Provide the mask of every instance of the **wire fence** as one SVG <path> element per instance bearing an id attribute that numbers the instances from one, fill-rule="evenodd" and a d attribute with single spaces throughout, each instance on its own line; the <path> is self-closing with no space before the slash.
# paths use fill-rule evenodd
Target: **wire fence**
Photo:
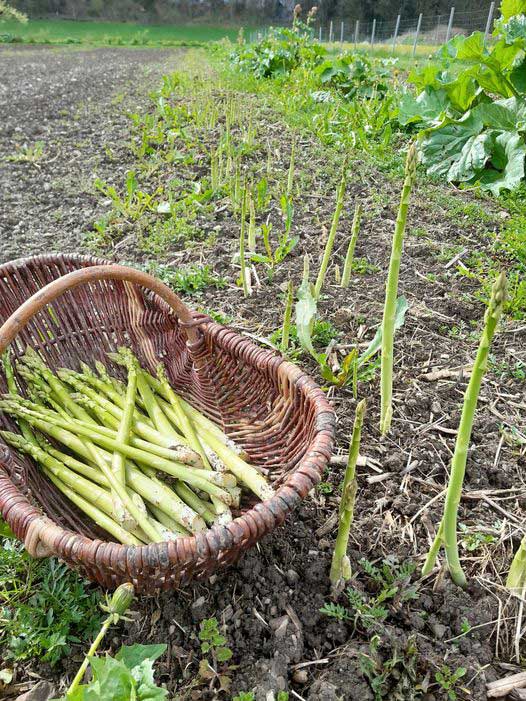
<path id="1" fill-rule="evenodd" d="M 484 32 L 487 39 L 491 33 L 495 12 L 495 2 L 491 2 L 486 9 L 470 13 L 457 13 L 453 5 L 448 13 L 431 16 L 421 14 L 415 18 L 405 18 L 399 15 L 391 20 L 373 20 L 369 22 L 345 18 L 335 18 L 327 22 L 319 22 L 313 26 L 313 37 L 322 42 L 336 43 L 335 42 L 374 46 L 391 47 L 395 53 L 397 46 L 409 46 L 414 56 L 419 46 L 435 46 L 440 45 L 457 35 L 468 35 L 476 31 Z M 250 39 L 253 41 L 259 38 L 263 38 L 268 31 L 268 27 L 250 33 Z"/>

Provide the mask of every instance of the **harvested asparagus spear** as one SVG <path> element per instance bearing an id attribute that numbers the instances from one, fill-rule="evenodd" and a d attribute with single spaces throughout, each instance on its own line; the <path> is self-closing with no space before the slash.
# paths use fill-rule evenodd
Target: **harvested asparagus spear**
<path id="1" fill-rule="evenodd" d="M 206 524 L 198 514 L 186 504 L 165 484 L 160 479 L 148 477 L 132 463 L 126 459 L 126 484 L 146 501 L 150 510 L 154 507 L 162 512 L 172 521 L 180 524 L 184 531 L 198 532 L 206 529 Z M 76 472 L 86 477 L 97 484 L 109 487 L 108 479 L 96 468 L 59 451 L 48 443 L 42 442 L 42 449 Z M 103 453 L 108 464 L 111 460 L 111 453 Z M 158 520 L 164 523 L 156 511 L 155 515 Z"/>
<path id="2" fill-rule="evenodd" d="M 94 506 L 91 502 L 83 498 L 72 489 L 68 487 L 52 474 L 48 477 L 66 497 L 75 504 L 98 525 L 116 538 L 119 542 L 129 545 L 140 545 L 141 541 L 133 535 L 120 526 L 116 522 Z"/>
<path id="3" fill-rule="evenodd" d="M 95 362 L 95 371 L 83 362 L 80 371 L 68 368 L 52 371 L 35 350 L 28 348 L 15 366 L 19 378 L 26 386 L 19 385 L 8 355 L 2 358 L 9 393 L 0 398 L 0 410 L 16 419 L 23 435 L 0 430 L 1 438 L 32 458 L 61 493 L 117 541 L 129 545 L 157 542 L 190 535 L 231 519 L 230 505 L 240 508 L 241 487 L 246 487 L 263 499 L 271 497 L 274 491 L 260 472 L 244 460 L 245 454 L 221 429 L 177 395 L 168 382 L 164 368 L 159 367 L 157 379 L 142 368 L 130 350 L 121 348 L 110 358 L 127 369 L 127 382 L 115 378 L 101 362 Z M 22 389 L 29 400 L 19 394 Z"/>
<path id="4" fill-rule="evenodd" d="M 219 459 L 215 453 L 208 448 L 204 442 L 200 440 L 193 424 L 191 420 L 183 409 L 180 400 L 171 387 L 168 382 L 164 366 L 159 365 L 157 369 L 157 375 L 177 420 L 175 425 L 181 430 L 188 442 L 188 445 L 200 455 L 202 459 L 204 467 L 210 469 L 212 464 L 218 469 L 223 469 L 224 465 Z M 215 513 L 213 520 L 217 520 L 221 523 L 225 523 L 232 520 L 231 512 L 229 508 L 225 503 L 213 496 L 211 498 L 214 507 Z"/>

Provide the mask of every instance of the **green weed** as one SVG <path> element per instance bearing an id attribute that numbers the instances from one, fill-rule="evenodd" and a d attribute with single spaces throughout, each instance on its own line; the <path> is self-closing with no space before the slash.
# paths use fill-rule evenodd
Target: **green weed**
<path id="1" fill-rule="evenodd" d="M 332 484 L 328 482 L 322 481 L 316 486 L 316 490 L 321 494 L 328 495 L 328 494 L 332 494 L 334 490 L 334 488 Z"/>
<path id="2" fill-rule="evenodd" d="M 225 287 L 227 283 L 225 279 L 214 274 L 210 266 L 206 265 L 203 266 L 193 265 L 175 271 L 172 267 L 160 264 L 151 261 L 142 267 L 145 271 L 158 278 L 177 292 L 189 295 L 195 295 L 210 287 L 214 287 L 219 289 Z"/>
<path id="3" fill-rule="evenodd" d="M 32 145 L 25 144 L 17 147 L 16 153 L 6 157 L 6 161 L 22 163 L 26 162 L 34 164 L 41 160 L 44 155 L 44 147 L 45 145 L 43 141 L 38 141 Z"/>
<path id="4" fill-rule="evenodd" d="M 88 641 L 99 629 L 101 618 L 99 607 L 101 597 L 97 590 L 92 589 L 73 572 L 55 559 L 35 560 L 26 553 L 22 546 L 10 539 L 4 539 L 0 551 L 0 656 L 7 660 L 20 661 L 36 658 L 41 661 L 54 665 L 70 652 L 72 644 Z"/>
<path id="5" fill-rule="evenodd" d="M 379 271 L 379 267 L 375 265 L 370 263 L 366 258 L 354 258 L 352 266 L 352 272 L 361 275 L 366 275 L 375 273 Z"/>
<path id="6" fill-rule="evenodd" d="M 488 533 L 484 533 L 477 531 L 471 532 L 465 524 L 460 524 L 459 531 L 460 529 L 460 542 L 463 548 L 468 551 L 471 552 L 478 550 L 485 545 L 489 545 L 495 543 L 495 536 Z"/>
<path id="7" fill-rule="evenodd" d="M 321 349 L 325 349 L 331 342 L 339 337 L 340 333 L 330 321 L 316 319 L 313 324 L 311 337 L 314 346 Z M 296 325 L 291 324 L 289 334 L 289 345 L 287 354 L 290 359 L 297 360 L 306 352 L 301 346 L 299 339 Z M 281 346 L 282 336 L 282 327 L 273 332 L 269 338 L 272 344 L 277 346 Z"/>
<path id="8" fill-rule="evenodd" d="M 139 189 L 136 174 L 132 169 L 126 173 L 125 187 L 123 195 L 119 194 L 116 188 L 106 183 L 97 177 L 94 182 L 94 187 L 106 197 L 110 199 L 116 212 L 124 217 L 135 221 L 141 217 L 146 211 L 153 211 L 156 198 L 160 192 L 159 187 L 154 193 L 149 194 Z"/>
<path id="9" fill-rule="evenodd" d="M 359 659 L 361 672 L 368 680 L 376 701 L 382 701 L 387 698 L 398 699 L 405 701 L 416 701 L 422 698 L 422 687 L 417 682 L 417 672 L 418 652 L 414 638 L 410 638 L 404 648 L 395 645 L 390 649 L 388 654 L 379 652 L 383 642 L 379 636 L 375 635 L 370 640 L 368 653 L 360 652 Z"/>
<path id="10" fill-rule="evenodd" d="M 462 677 L 466 674 L 467 670 L 463 667 L 459 667 L 453 671 L 447 666 L 444 665 L 435 675 L 435 680 L 440 687 L 446 694 L 449 701 L 455 701 L 458 697 L 457 689 L 458 683 Z"/>
<path id="11" fill-rule="evenodd" d="M 365 573 L 376 590 L 375 594 L 367 594 L 353 587 L 348 587 L 345 593 L 348 605 L 344 606 L 333 602 L 326 603 L 320 610 L 326 615 L 332 617 L 353 622 L 354 627 L 366 630 L 377 628 L 383 624 L 389 615 L 389 606 L 396 608 L 402 604 L 417 597 L 417 586 L 409 583 L 416 566 L 413 562 L 407 561 L 398 566 L 385 559 L 379 567 L 362 558 L 360 562 Z"/>
<path id="12" fill-rule="evenodd" d="M 225 662 L 232 658 L 232 650 L 226 646 L 226 639 L 223 635 L 219 633 L 217 620 L 215 617 L 203 620 L 200 625 L 199 638 L 201 642 L 201 652 L 206 655 L 210 654 L 218 662 Z"/>

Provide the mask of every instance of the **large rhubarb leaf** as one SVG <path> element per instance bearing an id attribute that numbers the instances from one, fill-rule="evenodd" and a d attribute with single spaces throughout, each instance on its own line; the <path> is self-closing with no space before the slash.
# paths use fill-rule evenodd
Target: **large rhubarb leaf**
<path id="1" fill-rule="evenodd" d="M 499 29 L 501 34 L 507 43 L 512 43 L 518 39 L 526 39 L 526 15 L 522 14 L 510 18 L 508 22 L 499 24 Z"/>
<path id="2" fill-rule="evenodd" d="M 447 111 L 451 104 L 446 91 L 442 89 L 437 89 L 429 86 L 416 97 L 408 92 L 403 95 L 401 100 L 397 118 L 401 125 L 407 125 L 411 123 L 422 122 L 427 126 L 436 126 L 446 117 Z"/>
<path id="3" fill-rule="evenodd" d="M 506 22 L 512 17 L 516 15 L 522 15 L 526 14 L 526 0 L 502 0 L 500 7 L 500 11 L 503 19 Z"/>
<path id="4" fill-rule="evenodd" d="M 472 160 L 480 159 L 482 144 L 477 139 L 483 128 L 483 123 L 469 112 L 463 119 L 452 122 L 430 132 L 421 144 L 422 162 L 427 168 L 429 174 L 436 175 L 449 178 L 449 173 L 452 167 L 462 158 L 467 164 Z M 467 179 L 473 176 L 475 172 L 471 172 Z M 475 152 L 470 156 L 471 149 Z M 483 167 L 483 163 L 478 166 Z"/>
<path id="5" fill-rule="evenodd" d="M 515 90 L 524 95 L 526 92 L 526 59 L 525 59 L 517 65 L 511 72 L 509 78 L 511 83 L 515 89 Z"/>
<path id="6" fill-rule="evenodd" d="M 525 175 L 525 166 L 526 146 L 522 137 L 517 132 L 503 132 L 497 135 L 494 131 L 492 135 L 492 154 L 489 165 L 479 176 L 477 180 L 481 187 L 495 195 L 499 195 L 502 189 L 512 190 L 519 186 Z"/>
<path id="7" fill-rule="evenodd" d="M 513 97 L 500 100 L 490 103 L 482 103 L 477 106 L 471 111 L 475 118 L 481 122 L 484 126 L 493 128 L 502 131 L 524 131 L 526 127 L 526 100 Z"/>

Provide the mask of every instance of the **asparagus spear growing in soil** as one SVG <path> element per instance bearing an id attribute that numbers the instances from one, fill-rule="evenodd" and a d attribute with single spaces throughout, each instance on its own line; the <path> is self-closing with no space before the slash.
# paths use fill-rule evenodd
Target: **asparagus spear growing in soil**
<path id="1" fill-rule="evenodd" d="M 349 580 L 352 574 L 350 561 L 347 555 L 347 548 L 354 511 L 354 506 L 357 489 L 356 472 L 356 466 L 359 454 L 362 427 L 366 409 L 366 401 L 362 400 L 356 407 L 355 417 L 348 461 L 342 489 L 342 494 L 339 507 L 339 524 L 330 573 L 331 584 L 334 592 L 338 593 L 343 589 L 345 581 Z"/>
<path id="2" fill-rule="evenodd" d="M 350 239 L 347 251 L 342 275 L 340 284 L 342 288 L 348 288 L 350 283 L 354 258 L 354 254 L 360 229 L 362 213 L 362 207 L 359 202 L 356 206 L 353 219 L 351 231 L 351 239 Z"/>
<path id="3" fill-rule="evenodd" d="M 247 270 L 245 256 L 245 238 L 246 216 L 246 190 L 244 187 L 242 196 L 240 234 L 239 243 L 240 275 L 243 292 L 245 298 L 251 295 L 250 276 L 250 270 Z"/>
<path id="4" fill-rule="evenodd" d="M 392 248 L 387 281 L 382 327 L 381 370 L 381 409 L 380 430 L 382 435 L 386 435 L 389 431 L 392 418 L 392 381 L 393 367 L 394 337 L 399 274 L 403 247 L 403 241 L 411 192 L 416 179 L 416 171 L 418 159 L 416 145 L 412 144 L 409 149 L 406 160 L 405 169 L 405 176 L 392 244 Z"/>
<path id="5" fill-rule="evenodd" d="M 281 352 L 285 354 L 287 352 L 289 344 L 290 330 L 294 298 L 294 287 L 292 281 L 289 280 L 287 288 L 285 307 L 282 329 L 281 345 L 280 348 Z"/>
<path id="6" fill-rule="evenodd" d="M 343 208 L 346 186 L 346 176 L 345 171 L 346 165 L 345 163 L 344 170 L 337 192 L 336 205 L 322 260 L 314 288 L 314 296 L 317 301 L 319 299 L 325 278 L 331 255 L 334 247 L 334 243 L 341 214 Z"/>
<path id="7" fill-rule="evenodd" d="M 489 304 L 485 314 L 484 325 L 470 380 L 465 393 L 459 428 L 452 460 L 450 476 L 445 499 L 444 513 L 435 538 L 427 556 L 422 572 L 423 577 L 430 574 L 434 566 L 440 547 L 444 545 L 449 572 L 454 582 L 460 586 L 466 586 L 466 579 L 459 558 L 457 536 L 457 521 L 468 452 L 474 418 L 482 381 L 487 368 L 490 345 L 503 310 L 506 298 L 506 278 L 503 271 L 497 277 L 493 285 Z"/>

